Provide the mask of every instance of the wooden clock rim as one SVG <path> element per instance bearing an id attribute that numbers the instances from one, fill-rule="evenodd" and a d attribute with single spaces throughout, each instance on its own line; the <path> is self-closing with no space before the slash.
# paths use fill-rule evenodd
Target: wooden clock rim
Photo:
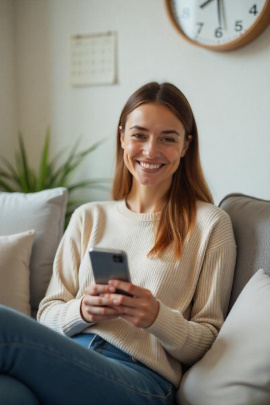
<path id="1" fill-rule="evenodd" d="M 165 4 L 167 12 L 172 23 L 174 27 L 181 36 L 189 42 L 194 45 L 203 48 L 211 50 L 222 51 L 228 51 L 233 50 L 248 44 L 252 41 L 264 31 L 270 23 L 270 0 L 266 0 L 263 8 L 259 16 L 256 20 L 246 32 L 238 38 L 226 44 L 216 45 L 206 45 L 198 43 L 189 38 L 181 29 L 175 19 L 172 12 L 171 5 L 171 0 L 165 0 Z"/>

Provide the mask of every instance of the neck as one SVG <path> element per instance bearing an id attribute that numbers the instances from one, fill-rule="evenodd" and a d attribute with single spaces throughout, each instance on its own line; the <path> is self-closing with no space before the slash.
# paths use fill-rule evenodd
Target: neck
<path id="1" fill-rule="evenodd" d="M 131 190 L 126 199 L 127 206 L 131 210 L 138 213 L 151 213 L 160 212 L 164 205 L 167 199 L 167 190 L 165 193 L 161 190 L 157 190 L 157 188 L 153 187 L 139 185 L 134 182 L 133 183 Z"/>

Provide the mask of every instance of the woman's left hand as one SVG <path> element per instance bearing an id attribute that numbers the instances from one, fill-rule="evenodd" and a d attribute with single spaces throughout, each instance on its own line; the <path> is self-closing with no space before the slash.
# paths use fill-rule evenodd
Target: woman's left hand
<path id="1" fill-rule="evenodd" d="M 148 328 L 155 320 L 158 314 L 159 308 L 159 303 L 149 290 L 141 287 L 136 286 L 130 283 L 117 280 L 110 280 L 109 284 L 117 289 L 122 290 L 132 295 L 131 297 L 125 295 L 119 294 L 106 294 L 103 296 L 110 297 L 113 301 L 113 307 L 118 310 L 119 316 L 133 324 L 135 327 L 142 328 Z"/>

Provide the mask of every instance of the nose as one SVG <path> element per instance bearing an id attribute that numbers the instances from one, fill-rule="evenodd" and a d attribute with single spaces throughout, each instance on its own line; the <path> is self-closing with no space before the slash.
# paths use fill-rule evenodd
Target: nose
<path id="1" fill-rule="evenodd" d="M 155 142 L 151 141 L 148 141 L 148 142 L 144 144 L 143 155 L 149 158 L 149 159 L 153 159 L 160 156 L 160 152 L 158 146 Z"/>

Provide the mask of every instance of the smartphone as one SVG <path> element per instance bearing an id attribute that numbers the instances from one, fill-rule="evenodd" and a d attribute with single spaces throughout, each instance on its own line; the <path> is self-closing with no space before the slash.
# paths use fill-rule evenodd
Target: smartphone
<path id="1" fill-rule="evenodd" d="M 90 260 L 92 265 L 93 272 L 96 284 L 108 284 L 108 281 L 112 279 L 130 282 L 128 263 L 127 256 L 125 252 L 121 250 L 99 248 L 95 247 L 91 247 L 89 251 Z M 124 291 L 116 289 L 116 293 L 125 295 L 132 296 L 132 295 Z"/>

